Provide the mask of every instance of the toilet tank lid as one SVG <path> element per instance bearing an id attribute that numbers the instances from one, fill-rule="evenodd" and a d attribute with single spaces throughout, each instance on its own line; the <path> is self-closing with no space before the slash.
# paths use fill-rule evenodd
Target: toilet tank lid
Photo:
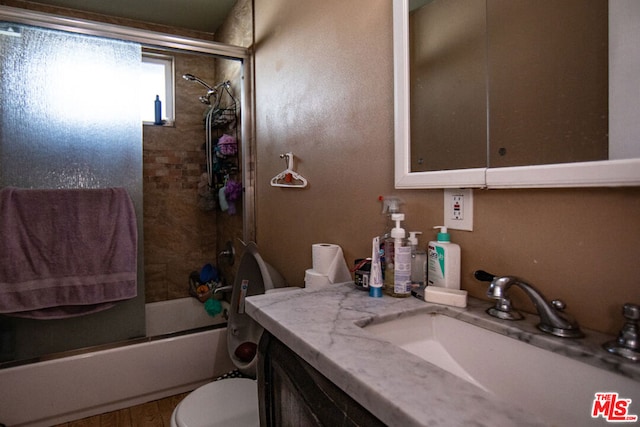
<path id="1" fill-rule="evenodd" d="M 260 269 L 264 284 L 265 291 L 272 289 L 286 287 L 287 285 L 284 279 L 276 269 L 266 262 L 265 262 L 258 251 L 258 248 L 255 242 L 250 242 L 245 245 L 245 250 L 249 252 L 255 259 Z"/>

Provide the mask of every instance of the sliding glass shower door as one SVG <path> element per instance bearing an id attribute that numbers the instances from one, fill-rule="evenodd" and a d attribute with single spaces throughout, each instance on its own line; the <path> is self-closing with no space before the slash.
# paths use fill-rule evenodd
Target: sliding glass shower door
<path id="1" fill-rule="evenodd" d="M 142 239 L 142 128 L 136 89 L 141 59 L 141 46 L 136 43 L 10 23 L 0 21 L 0 188 L 8 186 L 27 188 L 90 188 L 125 187 L 134 203 L 138 220 L 138 234 Z M 144 288 L 141 257 L 142 244 L 138 244 L 138 296 L 103 312 L 72 319 L 56 320 L 30 320 L 0 316 L 0 361 L 28 358 L 72 349 L 144 336 Z"/>

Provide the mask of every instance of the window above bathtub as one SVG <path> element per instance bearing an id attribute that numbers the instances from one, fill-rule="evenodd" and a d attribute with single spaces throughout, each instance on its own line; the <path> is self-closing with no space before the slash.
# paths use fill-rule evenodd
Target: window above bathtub
<path id="1" fill-rule="evenodd" d="M 140 112 L 143 124 L 148 125 L 153 125 L 155 121 L 155 100 L 157 94 L 162 104 L 162 112 L 161 117 L 165 125 L 172 125 L 175 121 L 174 98 L 174 56 L 145 51 L 143 49 L 140 78 Z"/>

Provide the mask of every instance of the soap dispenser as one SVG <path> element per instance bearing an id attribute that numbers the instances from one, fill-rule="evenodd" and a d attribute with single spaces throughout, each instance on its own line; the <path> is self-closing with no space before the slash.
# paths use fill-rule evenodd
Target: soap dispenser
<path id="1" fill-rule="evenodd" d="M 411 231 L 408 238 L 409 244 L 411 247 L 411 280 L 412 284 L 417 284 L 421 286 L 426 283 L 427 254 L 425 250 L 420 247 L 419 244 L 417 235 L 423 232 Z"/>
<path id="2" fill-rule="evenodd" d="M 390 236 L 385 243 L 385 259 L 386 265 L 384 281 L 384 292 L 394 297 L 406 297 L 411 295 L 411 246 L 407 245 L 405 229 L 401 227 L 401 223 L 405 218 L 404 214 L 400 213 L 391 214 L 391 219 L 395 222 L 395 226 L 391 231 Z"/>
<path id="3" fill-rule="evenodd" d="M 459 245 L 450 242 L 450 236 L 445 226 L 437 226 L 433 229 L 441 229 L 437 236 L 437 241 L 430 241 L 428 244 L 428 285 L 452 289 L 460 289 L 460 249 Z"/>

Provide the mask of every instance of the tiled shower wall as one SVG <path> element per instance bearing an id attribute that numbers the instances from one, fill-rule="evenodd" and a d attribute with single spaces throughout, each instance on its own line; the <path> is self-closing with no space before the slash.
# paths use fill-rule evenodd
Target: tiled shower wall
<path id="1" fill-rule="evenodd" d="M 216 210 L 202 210 L 199 204 L 197 189 L 201 176 L 205 171 L 205 132 L 203 118 L 206 107 L 197 98 L 205 94 L 206 89 L 194 82 L 184 80 L 181 76 L 186 73 L 194 74 L 212 85 L 217 83 L 214 73 L 214 59 L 203 55 L 171 53 L 175 59 L 175 105 L 176 117 L 174 126 L 163 126 L 145 125 L 143 133 L 143 189 L 144 211 L 144 241 L 146 302 L 154 302 L 188 296 L 189 273 L 198 270 L 208 262 L 215 263 L 216 249 Z"/>

